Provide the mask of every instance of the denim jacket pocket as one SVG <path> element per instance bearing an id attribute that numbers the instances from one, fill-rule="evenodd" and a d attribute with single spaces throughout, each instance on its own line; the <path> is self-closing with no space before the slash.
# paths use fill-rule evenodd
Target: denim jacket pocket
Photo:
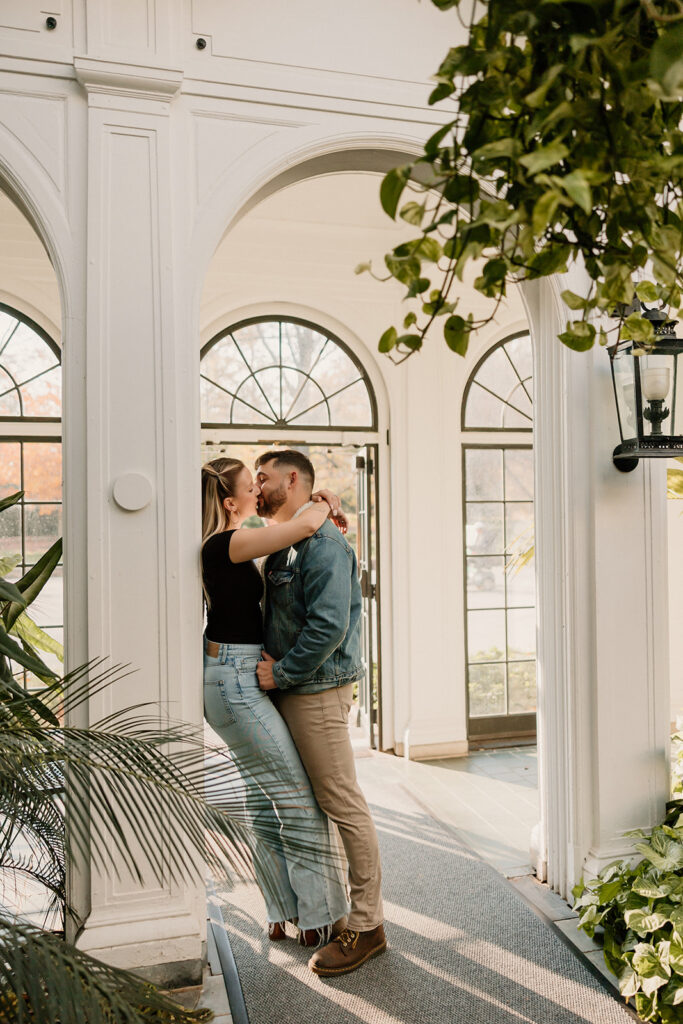
<path id="1" fill-rule="evenodd" d="M 213 682 L 205 682 L 203 691 L 204 701 L 204 714 L 207 722 L 214 728 L 221 728 L 233 724 L 236 717 L 227 695 L 226 685 L 224 679 Z"/>
<path id="2" fill-rule="evenodd" d="M 278 603 L 290 605 L 293 599 L 293 588 L 292 586 L 296 570 L 287 568 L 285 569 L 271 570 L 268 574 L 268 582 L 273 586 L 278 588 Z"/>

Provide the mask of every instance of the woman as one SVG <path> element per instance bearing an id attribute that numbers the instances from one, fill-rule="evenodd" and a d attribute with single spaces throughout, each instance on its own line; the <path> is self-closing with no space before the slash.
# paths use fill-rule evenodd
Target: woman
<path id="1" fill-rule="evenodd" d="M 329 821 L 318 806 L 286 724 L 258 684 L 256 666 L 262 655 L 263 628 L 260 602 L 263 595 L 263 580 L 252 559 L 273 553 L 313 535 L 330 513 L 328 503 L 319 501 L 289 522 L 255 530 L 239 529 L 255 513 L 259 490 L 246 466 L 239 460 L 221 457 L 202 466 L 203 539 L 202 544 L 202 572 L 208 614 L 204 646 L 204 717 L 229 748 L 246 786 L 248 807 L 257 833 L 268 834 L 268 841 L 257 844 L 254 868 L 266 905 L 270 939 L 285 939 L 285 921 L 299 924 L 299 941 L 306 946 L 329 941 L 332 925 L 344 917 L 349 908 L 337 844 Z"/>

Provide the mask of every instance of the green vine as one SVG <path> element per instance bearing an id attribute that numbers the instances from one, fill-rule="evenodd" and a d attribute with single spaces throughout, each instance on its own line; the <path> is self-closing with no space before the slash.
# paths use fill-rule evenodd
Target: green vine
<path id="1" fill-rule="evenodd" d="M 381 183 L 380 200 L 387 214 L 419 229 L 417 235 L 385 255 L 386 275 L 373 275 L 403 283 L 409 308 L 401 327 L 390 326 L 381 336 L 378 349 L 399 361 L 418 350 L 437 319 L 449 349 L 464 356 L 471 334 L 492 320 L 510 285 L 566 272 L 573 263 L 583 264 L 591 284 L 583 296 L 565 289 L 561 297 L 576 315 L 558 337 L 573 350 L 588 350 L 597 339 L 605 345 L 612 330 L 647 347 L 654 339 L 652 323 L 641 315 L 640 302 L 658 304 L 682 316 L 683 294 L 683 6 L 679 0 L 485 0 L 467 5 L 472 17 L 464 17 L 465 0 L 431 0 L 440 9 L 453 11 L 467 31 L 467 42 L 450 50 L 436 73 L 429 104 L 446 104 L 445 124 L 429 138 L 416 161 L 388 172 Z M 467 306 L 467 291 L 460 286 L 469 271 L 474 271 L 474 289 L 492 301 L 484 315 Z M 619 324 L 607 330 L 602 315 L 620 310 Z M 355 269 L 374 273 L 370 262 Z"/>

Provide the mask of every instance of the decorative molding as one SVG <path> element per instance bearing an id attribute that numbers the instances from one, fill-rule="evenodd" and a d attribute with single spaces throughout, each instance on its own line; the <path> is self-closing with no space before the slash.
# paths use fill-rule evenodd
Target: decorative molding
<path id="1" fill-rule="evenodd" d="M 59 193 L 63 195 L 66 183 L 66 149 L 67 97 L 62 94 L 53 94 L 8 90 L 2 89 L 0 95 L 3 100 L 0 110 L 0 122 L 28 152 L 45 173 Z"/>
<path id="2" fill-rule="evenodd" d="M 89 95 L 94 94 L 114 96 L 125 96 L 141 99 L 153 99 L 158 101 L 169 102 L 179 92 L 183 79 L 183 71 L 176 69 L 122 63 L 109 60 L 100 60 L 88 57 L 74 57 L 74 67 L 77 79 Z"/>

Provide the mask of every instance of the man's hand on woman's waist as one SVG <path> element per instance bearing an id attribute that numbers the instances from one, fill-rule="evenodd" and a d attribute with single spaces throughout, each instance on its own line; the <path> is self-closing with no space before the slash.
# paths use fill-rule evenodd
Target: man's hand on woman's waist
<path id="1" fill-rule="evenodd" d="M 257 664 L 256 669 L 260 688 L 265 691 L 278 689 L 273 676 L 273 666 L 276 660 L 270 656 L 267 652 L 262 651 L 262 659 Z"/>

